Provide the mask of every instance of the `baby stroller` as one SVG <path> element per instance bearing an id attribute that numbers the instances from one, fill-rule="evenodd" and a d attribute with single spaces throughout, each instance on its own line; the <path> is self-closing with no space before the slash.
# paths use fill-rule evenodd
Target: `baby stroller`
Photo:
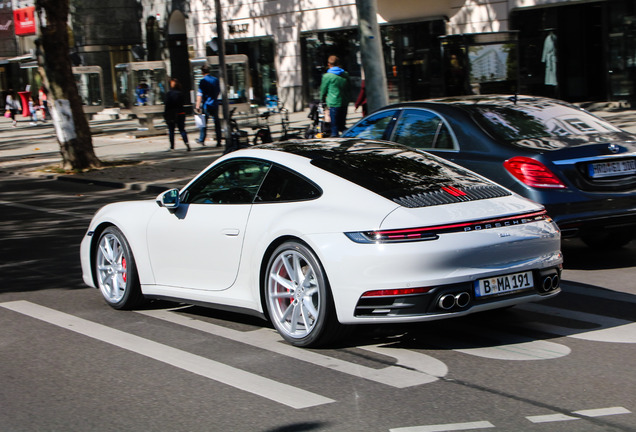
<path id="1" fill-rule="evenodd" d="M 331 124 L 325 120 L 325 104 L 317 101 L 310 103 L 310 110 L 308 116 L 312 121 L 312 122 L 307 128 L 305 132 L 305 138 L 311 139 L 312 138 L 322 138 L 330 136 Z"/>

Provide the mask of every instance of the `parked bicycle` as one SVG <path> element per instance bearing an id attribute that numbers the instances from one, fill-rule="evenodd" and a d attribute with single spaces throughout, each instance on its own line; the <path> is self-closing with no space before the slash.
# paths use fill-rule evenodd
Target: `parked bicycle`
<path id="1" fill-rule="evenodd" d="M 313 122 L 306 128 L 304 137 L 309 139 L 330 137 L 330 123 L 326 122 L 325 104 L 320 102 L 315 102 L 310 104 L 310 110 L 308 116 Z"/>
<path id="2" fill-rule="evenodd" d="M 284 141 L 303 138 L 304 127 L 290 127 L 289 114 L 288 109 L 283 106 L 279 106 L 279 112 L 281 120 L 281 134 L 277 141 Z M 269 123 L 269 118 L 272 113 L 269 110 L 259 115 L 263 122 L 263 124 L 252 128 L 257 130 L 253 139 L 253 143 L 254 145 L 266 143 L 270 143 L 274 141 Z"/>
<path id="3" fill-rule="evenodd" d="M 240 129 L 238 123 L 234 118 L 234 114 L 236 110 L 235 106 L 229 113 L 228 121 L 228 125 L 230 129 L 230 137 L 231 141 L 226 144 L 226 148 L 223 154 L 226 154 L 240 149 L 249 147 L 249 142 L 248 135 L 247 131 Z"/>

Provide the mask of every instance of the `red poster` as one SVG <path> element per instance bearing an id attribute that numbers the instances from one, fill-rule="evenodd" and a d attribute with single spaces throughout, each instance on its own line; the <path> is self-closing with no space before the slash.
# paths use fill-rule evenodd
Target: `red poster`
<path id="1" fill-rule="evenodd" d="M 15 28 L 15 34 L 19 36 L 23 36 L 32 35 L 36 34 L 35 13 L 35 6 L 30 7 L 15 9 L 13 12 L 14 16 Z"/>

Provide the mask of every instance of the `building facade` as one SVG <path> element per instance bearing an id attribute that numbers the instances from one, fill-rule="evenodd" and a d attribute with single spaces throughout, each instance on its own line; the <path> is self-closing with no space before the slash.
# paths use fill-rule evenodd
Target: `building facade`
<path id="1" fill-rule="evenodd" d="M 391 101 L 476 93 L 516 93 L 551 96 L 574 102 L 618 100 L 632 102 L 636 97 L 636 0 L 376 0 L 390 97 Z M 356 0 L 220 0 L 226 54 L 244 54 L 249 59 L 250 101 L 262 105 L 274 95 L 290 109 L 299 111 L 318 98 L 318 89 L 328 55 L 337 54 L 352 77 L 354 99 L 364 74 L 361 67 Z M 218 35 L 214 0 L 71 0 L 74 47 L 83 65 L 100 65 L 104 71 L 107 105 L 118 105 L 113 72 L 115 64 L 133 61 L 165 61 L 170 75 L 180 79 L 186 90 L 195 91 L 199 64 L 216 53 L 215 39 Z M 6 38 L 13 25 L 5 23 L 8 7 L 23 7 L 29 0 L 0 0 L 0 74 L 28 52 L 28 40 L 21 36 Z M 3 89 L 12 84 L 0 81 Z"/>
<path id="2" fill-rule="evenodd" d="M 553 96 L 574 102 L 620 100 L 632 101 L 636 95 L 636 0 L 572 1 L 560 0 L 377 0 L 378 16 L 382 36 L 390 99 L 394 101 L 461 94 L 505 92 Z M 336 54 L 340 56 L 356 87 L 363 78 L 360 62 L 357 12 L 354 0 L 259 0 L 237 1 L 221 0 L 227 53 L 241 53 L 249 56 L 255 102 L 261 103 L 270 94 L 276 94 L 289 108 L 300 109 L 318 97 L 318 88 L 328 55 Z M 189 58 L 202 58 L 210 54 L 209 43 L 217 34 L 214 5 L 212 0 L 193 0 L 176 2 L 143 1 L 144 15 L 150 23 L 152 16 L 166 17 L 160 31 L 169 43 L 172 32 L 169 25 L 173 13 L 179 13 L 185 33 L 180 36 L 186 44 Z"/>

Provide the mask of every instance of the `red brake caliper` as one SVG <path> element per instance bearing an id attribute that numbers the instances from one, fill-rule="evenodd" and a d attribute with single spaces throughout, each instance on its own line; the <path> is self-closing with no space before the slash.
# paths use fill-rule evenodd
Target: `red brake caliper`
<path id="1" fill-rule="evenodd" d="M 126 282 L 127 280 L 127 266 L 126 259 L 124 258 L 122 258 L 122 267 L 124 271 L 123 276 L 123 281 Z"/>

